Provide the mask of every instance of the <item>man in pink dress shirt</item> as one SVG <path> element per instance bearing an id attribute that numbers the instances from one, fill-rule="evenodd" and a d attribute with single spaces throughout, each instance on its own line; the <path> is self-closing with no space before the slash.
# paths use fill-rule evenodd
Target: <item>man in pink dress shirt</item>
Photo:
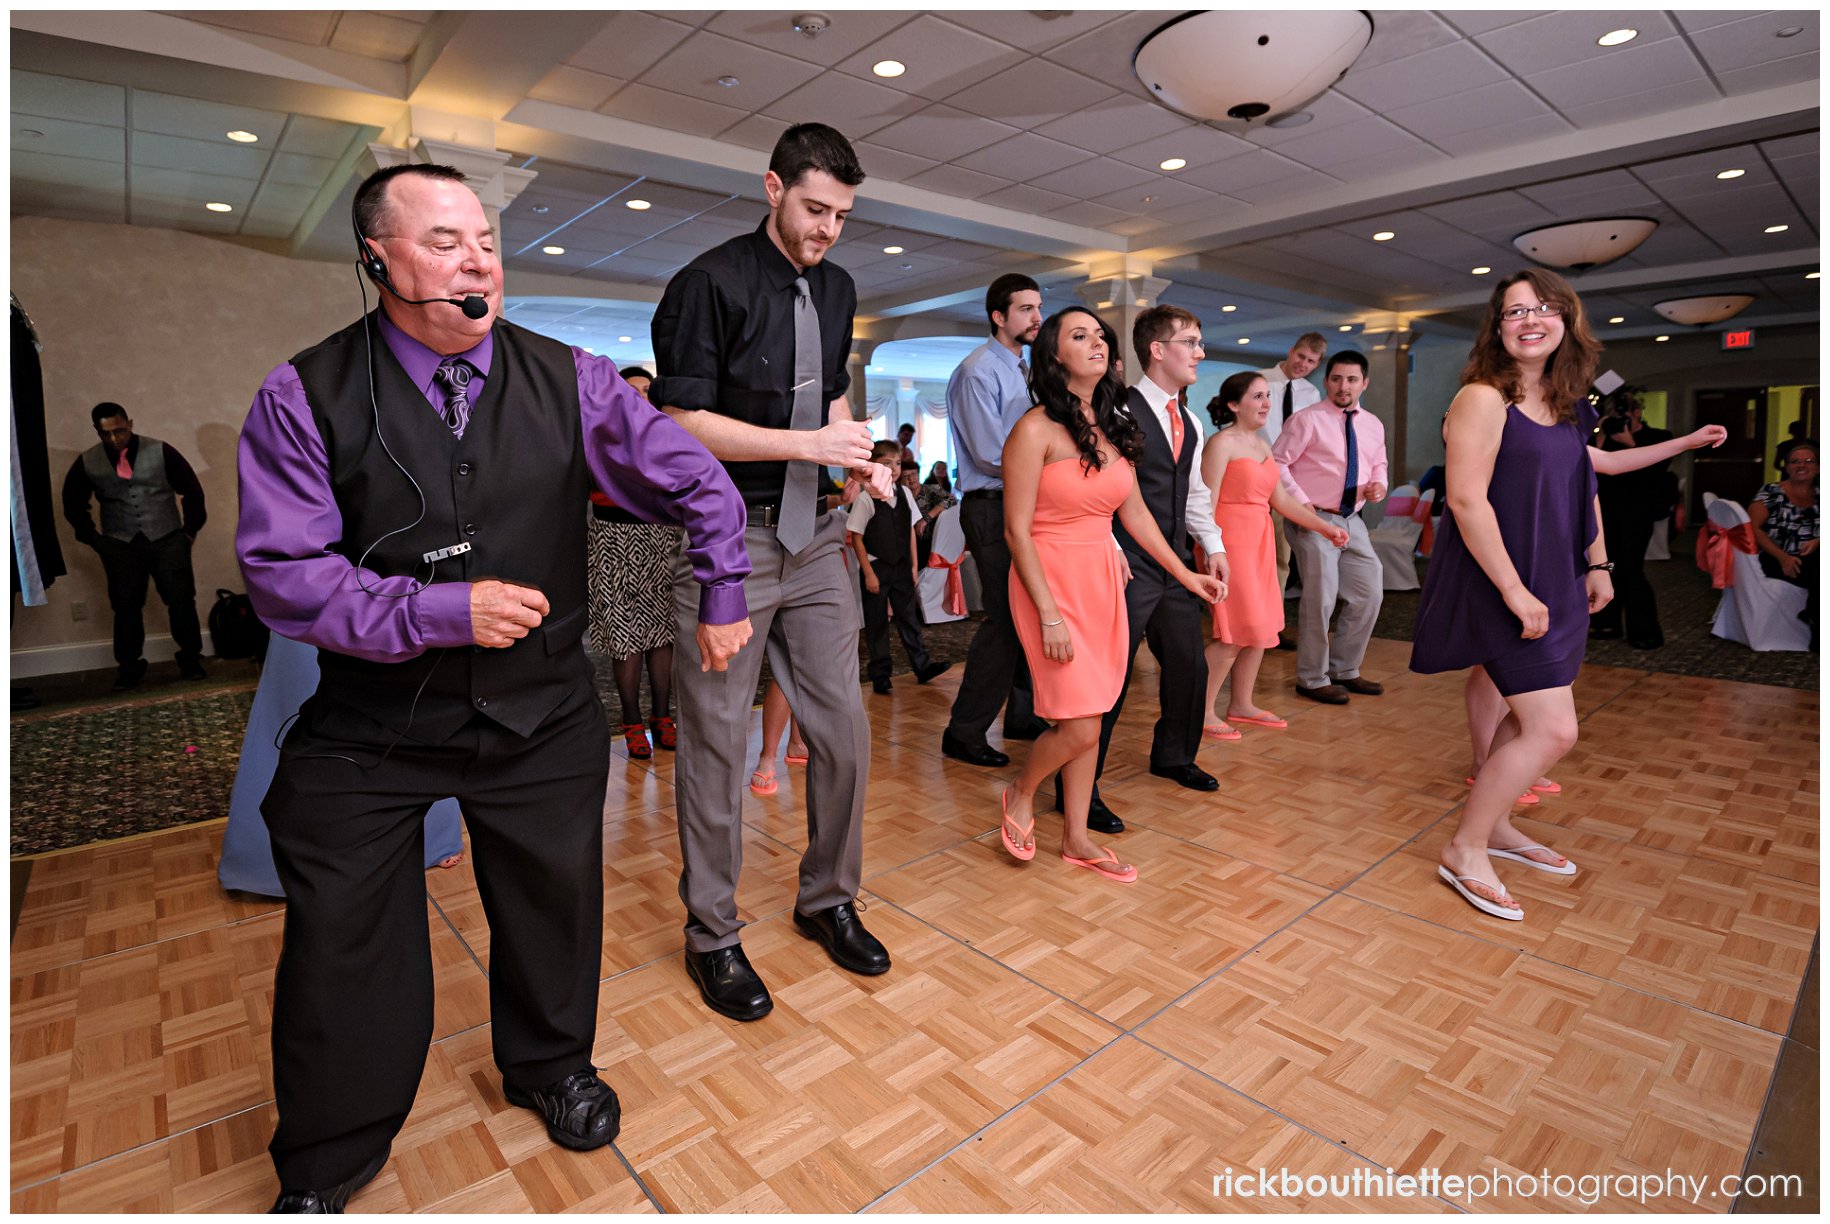
<path id="1" fill-rule="evenodd" d="M 1338 550 L 1322 536 L 1286 524 L 1286 535 L 1303 584 L 1298 619 L 1297 695 L 1326 704 L 1347 704 L 1350 694 L 1379 695 L 1383 686 L 1360 676 L 1361 665 L 1382 601 L 1382 568 L 1359 513 L 1366 504 L 1386 498 L 1388 469 L 1383 424 L 1358 404 L 1367 382 L 1368 361 L 1359 351 L 1341 351 L 1329 359 L 1325 379 L 1326 399 L 1291 416 L 1273 447 L 1273 454 L 1318 517 L 1347 528 L 1350 542 Z M 1343 606 L 1331 636 L 1329 626 L 1338 600 Z"/>

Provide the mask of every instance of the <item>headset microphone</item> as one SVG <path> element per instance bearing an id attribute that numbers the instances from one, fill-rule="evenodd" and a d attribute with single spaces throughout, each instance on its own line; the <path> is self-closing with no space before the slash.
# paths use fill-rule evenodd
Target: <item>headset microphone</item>
<path id="1" fill-rule="evenodd" d="M 376 284 L 405 303 L 416 305 L 443 303 L 458 306 L 466 318 L 478 321 L 488 315 L 490 307 L 487 299 L 480 295 L 472 294 L 459 298 L 408 299 L 392 285 L 385 262 L 381 259 L 358 226 L 355 230 L 358 246 L 359 262 L 363 269 Z"/>

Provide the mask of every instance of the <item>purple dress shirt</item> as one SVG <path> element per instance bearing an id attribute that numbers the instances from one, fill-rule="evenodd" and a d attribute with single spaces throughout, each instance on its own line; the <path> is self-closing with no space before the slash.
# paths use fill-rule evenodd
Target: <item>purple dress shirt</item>
<path id="1" fill-rule="evenodd" d="M 240 515 L 236 549 L 255 609 L 275 633 L 377 663 L 402 661 L 432 649 L 473 645 L 468 581 L 436 582 L 415 593 L 413 576 L 381 577 L 331 549 L 343 536 L 341 514 L 332 492 L 327 454 L 294 366 L 284 362 L 271 371 L 256 394 L 238 444 Z M 748 616 L 742 583 L 751 570 L 744 544 L 745 508 L 723 467 L 698 441 L 619 379 L 616 364 L 573 347 L 586 462 L 596 488 L 637 516 L 684 527 L 693 577 L 702 587 L 699 618 L 705 624 L 732 624 Z M 443 358 L 390 323 L 383 313 L 378 331 L 431 410 L 442 417 L 442 392 L 432 377 Z M 493 354 L 493 331 L 463 356 L 474 368 L 469 399 L 479 403 Z"/>

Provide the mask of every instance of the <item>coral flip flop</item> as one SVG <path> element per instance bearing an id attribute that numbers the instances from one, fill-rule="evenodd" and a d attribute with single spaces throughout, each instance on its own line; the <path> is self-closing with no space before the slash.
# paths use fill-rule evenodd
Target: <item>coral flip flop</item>
<path id="1" fill-rule="evenodd" d="M 1561 793 L 1563 789 L 1559 783 L 1547 780 L 1544 784 L 1533 783 L 1529 789 L 1534 792 L 1553 795 Z"/>
<path id="2" fill-rule="evenodd" d="M 1472 906 L 1492 916 L 1511 921 L 1522 921 L 1524 916 L 1522 909 L 1508 909 L 1477 894 L 1463 884 L 1463 880 L 1485 887 L 1490 887 L 1473 877 L 1458 877 L 1447 866 L 1439 865 L 1438 874 Z M 1508 895 L 1502 887 L 1500 895 Z"/>
<path id="3" fill-rule="evenodd" d="M 1525 806 L 1537 805 L 1541 802 L 1538 794 L 1534 793 L 1535 788 L 1526 790 L 1514 803 Z M 1465 778 L 1465 783 L 1472 788 L 1475 782 L 1473 777 Z"/>
<path id="4" fill-rule="evenodd" d="M 1003 818 L 1000 828 L 1000 837 L 1006 850 L 1017 860 L 1026 862 L 1034 859 L 1036 848 L 1032 841 L 1035 824 L 1033 815 L 1027 826 L 1018 826 L 1009 816 L 1007 802 L 1007 792 L 1000 792 L 1000 802 Z M 1018 838 L 1013 839 L 1008 831 L 1012 828 L 1016 828 L 1019 834 Z M 1022 843 L 1026 841 L 1032 842 L 1026 848 Z"/>
<path id="5" fill-rule="evenodd" d="M 1203 725 L 1202 734 L 1204 739 L 1223 741 L 1236 741 L 1242 739 L 1242 734 L 1222 721 L 1222 723 Z"/>
<path id="6" fill-rule="evenodd" d="M 1122 883 L 1131 883 L 1137 881 L 1138 875 L 1135 866 L 1126 866 L 1122 872 L 1115 870 L 1120 862 L 1110 848 L 1105 848 L 1098 859 L 1079 859 L 1063 853 L 1061 857 L 1068 864 L 1089 869 L 1108 879 Z"/>
<path id="7" fill-rule="evenodd" d="M 760 796 L 772 795 L 778 792 L 778 784 L 774 773 L 759 770 L 752 773 L 749 788 L 754 793 Z"/>
<path id="8" fill-rule="evenodd" d="M 1489 848 L 1487 852 L 1490 857 L 1514 861 L 1535 869 L 1560 876 L 1568 876 L 1577 873 L 1577 867 L 1573 861 L 1547 847 L 1532 842 L 1518 847 L 1500 848 Z M 1536 850 L 1565 859 L 1562 866 L 1556 866 L 1531 858 L 1526 852 Z"/>
<path id="9" fill-rule="evenodd" d="M 1273 716 L 1263 717 L 1247 716 L 1230 713 L 1225 717 L 1232 722 L 1263 727 L 1271 729 L 1286 729 L 1288 725 L 1287 720 Z"/>
<path id="10" fill-rule="evenodd" d="M 790 753 L 785 756 L 786 763 L 792 765 L 804 765 L 808 763 L 809 759 L 808 755 L 799 755 Z"/>

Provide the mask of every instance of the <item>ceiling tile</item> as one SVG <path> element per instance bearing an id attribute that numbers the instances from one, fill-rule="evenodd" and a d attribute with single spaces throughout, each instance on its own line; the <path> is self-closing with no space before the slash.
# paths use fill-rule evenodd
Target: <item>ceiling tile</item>
<path id="1" fill-rule="evenodd" d="M 282 151 L 336 158 L 341 157 L 360 130 L 353 125 L 314 117 L 291 115 L 288 120 L 277 147 Z"/>
<path id="2" fill-rule="evenodd" d="M 1031 185 L 1089 200 L 1152 179 L 1153 174 L 1108 158 L 1094 158 L 1031 180 Z"/>
<path id="3" fill-rule="evenodd" d="M 188 12 L 184 16 L 203 24 L 318 46 L 328 45 L 333 23 L 339 14 L 335 11 L 297 11 L 275 10 L 237 11 L 205 10 Z"/>
<path id="4" fill-rule="evenodd" d="M 1034 129 L 1042 135 L 1099 153 L 1108 153 L 1131 144 L 1186 128 L 1188 119 L 1154 103 L 1140 99 L 1118 96 L 1097 103 L 1077 113 L 1057 118 Z"/>
<path id="5" fill-rule="evenodd" d="M 769 153 L 785 129 L 784 121 L 758 114 L 746 116 L 717 135 L 717 140 Z"/>
<path id="6" fill-rule="evenodd" d="M 1645 92 L 1582 104 L 1566 104 L 1557 99 L 1564 116 L 1580 128 L 1600 127 L 1715 101 L 1718 97 L 1716 90 L 1705 78 L 1670 83 Z"/>
<path id="7" fill-rule="evenodd" d="M 1762 12 L 1703 29 L 1691 29 L 1691 40 L 1711 70 L 1718 73 L 1749 68 L 1794 56 L 1815 53 L 1820 49 L 1820 19 L 1816 13 Z M 1789 38 L 1777 38 L 1777 29 L 1803 26 L 1802 32 Z"/>
<path id="8" fill-rule="evenodd" d="M 10 158 L 10 172 L 15 185 L 22 183 L 40 184 L 48 187 L 119 192 L 125 189 L 126 171 L 124 162 L 58 156 L 14 150 Z"/>
<path id="9" fill-rule="evenodd" d="M 1448 155 L 1425 144 L 1415 143 L 1406 148 L 1333 163 L 1328 168 L 1332 176 L 1348 182 L 1356 182 L 1404 174 L 1429 166 L 1441 164 L 1450 160 Z"/>
<path id="10" fill-rule="evenodd" d="M 974 198 L 1012 184 L 1011 180 L 982 173 L 955 165 L 940 165 L 907 180 L 908 185 L 967 198 Z"/>
<path id="11" fill-rule="evenodd" d="M 1313 135 L 1281 143 L 1276 150 L 1278 155 L 1326 172 L 1332 163 L 1356 160 L 1383 153 L 1395 153 L 1417 147 L 1418 139 L 1383 119 L 1375 116 Z"/>
<path id="12" fill-rule="evenodd" d="M 1581 9 L 1554 12 L 1478 35 L 1477 42 L 1512 73 L 1529 78 L 1546 71 L 1587 63 L 1601 76 L 1618 76 L 1627 70 L 1621 66 L 1630 53 L 1675 37 L 1678 32 L 1666 16 L 1652 10 L 1614 11 Z M 1637 29 L 1638 37 L 1629 43 L 1612 47 L 1598 46 L 1597 38 L 1621 27 Z M 1642 81 L 1626 93 L 1642 90 L 1658 83 L 1656 79 Z"/>
<path id="13" fill-rule="evenodd" d="M 1207 222 L 1218 223 L 1249 211 L 1251 206 L 1242 201 L 1207 192 L 1203 199 L 1154 210 L 1153 215 L 1165 223 L 1178 225 L 1196 222 Z"/>
<path id="14" fill-rule="evenodd" d="M 1476 131 L 1517 120 L 1535 121 L 1552 118 L 1550 110 L 1519 83 L 1508 80 L 1439 100 L 1391 110 L 1384 116 L 1390 121 L 1433 143 L 1441 137 Z M 1567 130 L 1567 125 L 1557 121 L 1546 128 L 1546 136 Z"/>
<path id="15" fill-rule="evenodd" d="M 1821 138 L 1818 132 L 1813 132 L 1775 138 L 1760 142 L 1760 149 L 1770 158 L 1777 160 L 1805 156 L 1817 157 Z"/>
<path id="16" fill-rule="evenodd" d="M 1170 176 L 1156 176 L 1137 184 L 1124 187 L 1093 198 L 1094 202 L 1110 207 L 1135 213 L 1155 215 L 1169 208 L 1196 202 L 1211 202 L 1217 197 L 1215 193 Z M 1143 200 L 1146 196 L 1153 197 L 1148 204 Z"/>
<path id="17" fill-rule="evenodd" d="M 1660 203 L 1654 194 L 1625 170 L 1611 170 L 1521 187 L 1519 192 L 1561 217 L 1572 219 L 1585 215 L 1600 215 L 1610 212 L 1641 212 Z"/>
<path id="18" fill-rule="evenodd" d="M 239 210 L 245 209 L 257 185 L 254 180 L 180 170 L 135 167 L 132 176 L 132 188 L 136 210 L 141 197 L 162 197 L 176 201 L 193 201 L 188 206 L 201 211 L 203 202 L 216 201 L 229 203 Z"/>
<path id="19" fill-rule="evenodd" d="M 1531 87 L 1567 115 L 1576 108 L 1673 86 L 1708 81 L 1704 69 L 1682 39 L 1673 38 L 1642 46 L 1636 43 L 1617 48 L 1604 64 L 1580 63 L 1535 73 L 1530 78 Z M 1715 97 L 1713 87 L 1708 96 Z"/>
<path id="20" fill-rule="evenodd" d="M 717 34 L 697 31 L 638 78 L 641 83 L 694 97 L 713 104 L 752 113 L 821 73 L 819 68 L 806 62 L 755 47 Z M 727 86 L 720 82 L 734 79 L 737 83 Z"/>
<path id="21" fill-rule="evenodd" d="M 1477 35 L 1545 15 L 1549 11 L 1524 11 L 1505 9 L 1491 9 L 1474 11 L 1453 10 L 1440 12 L 1439 16 L 1464 33 L 1470 35 Z"/>
<path id="22" fill-rule="evenodd" d="M 1553 219 L 1555 215 L 1541 204 L 1513 191 L 1505 191 L 1423 206 L 1420 211 L 1465 231 L 1493 238 L 1503 236 L 1508 242 L 1512 234 Z"/>
<path id="23" fill-rule="evenodd" d="M 947 97 L 948 105 L 1022 128 L 1030 128 L 1064 114 L 1076 112 L 1115 94 L 1114 90 L 1097 80 L 1041 59 L 1031 59 L 998 72 L 995 76 Z"/>
<path id="24" fill-rule="evenodd" d="M 831 25 L 812 39 L 793 29 L 793 18 L 806 10 L 732 10 L 720 12 L 705 25 L 706 29 L 761 48 L 826 67 L 855 53 L 910 19 L 908 10 L 875 10 L 846 8 L 827 11 Z"/>
<path id="25" fill-rule="evenodd" d="M 266 110 L 204 101 L 145 90 L 135 90 L 133 96 L 132 125 L 135 130 L 224 142 L 226 131 L 239 129 L 254 132 L 270 150 L 287 122 L 284 114 Z"/>
<path id="26" fill-rule="evenodd" d="M 1006 208 L 1017 212 L 1039 214 L 1073 203 L 1073 197 L 1060 193 L 1049 191 L 1026 184 L 1017 184 L 986 195 L 979 202 L 993 207 Z"/>
<path id="27" fill-rule="evenodd" d="M 625 80 L 561 64 L 552 68 L 530 91 L 528 96 L 534 99 L 577 109 L 595 110 L 626 84 Z"/>
<path id="28" fill-rule="evenodd" d="M 905 64 L 905 74 L 894 79 L 894 87 L 935 101 L 1024 62 L 1025 54 L 928 12 L 835 65 L 842 72 L 873 81 L 872 65 L 887 58 Z"/>
<path id="29" fill-rule="evenodd" d="M 341 13 L 329 44 L 334 49 L 391 63 L 401 63 L 410 58 L 425 27 L 425 21 L 408 20 L 396 14 L 355 10 L 346 10 Z"/>
<path id="30" fill-rule="evenodd" d="M 1031 53 L 1038 53 L 1111 23 L 1118 14 L 1111 10 L 1033 10 L 1003 9 L 1002 10 L 946 12 L 947 20 Z"/>
<path id="31" fill-rule="evenodd" d="M 1354 65 L 1356 71 L 1412 56 L 1435 47 L 1460 40 L 1463 34 L 1446 24 L 1438 14 L 1421 10 L 1380 10 L 1373 13 L 1374 32 L 1371 40 Z"/>
<path id="32" fill-rule="evenodd" d="M 937 164 L 935 159 L 915 156 L 905 152 L 869 142 L 854 143 L 854 148 L 867 175 L 895 182 L 900 182 Z"/>
<path id="33" fill-rule="evenodd" d="M 1052 210 L 1046 214 L 1050 218 L 1081 226 L 1103 226 L 1123 219 L 1125 212 L 1085 201 L 1081 201 Z"/>
<path id="34" fill-rule="evenodd" d="M 899 121 L 873 134 L 873 143 L 940 161 L 948 161 L 1017 134 L 1018 129 L 973 115 L 945 105 L 936 104 L 911 117 Z"/>
<path id="35" fill-rule="evenodd" d="M 115 162 L 125 161 L 126 134 L 121 127 L 36 116 L 14 116 L 11 146 L 14 151 Z M 27 130 L 43 133 L 38 137 L 21 136 Z"/>
<path id="36" fill-rule="evenodd" d="M 789 124 L 826 118 L 842 124 L 846 136 L 854 141 L 886 125 L 919 112 L 927 105 L 921 98 L 838 72 L 827 72 L 789 92 L 763 108 L 764 113 Z"/>
<path id="37" fill-rule="evenodd" d="M 1252 204 L 1261 205 L 1291 200 L 1319 192 L 1338 188 L 1341 181 L 1322 172 L 1300 169 L 1297 174 L 1269 181 L 1253 183 L 1239 182 L 1220 189 L 1223 193 Z"/>
<path id="38" fill-rule="evenodd" d="M 986 173 L 994 173 L 1006 179 L 1024 181 L 1086 160 L 1091 156 L 1087 151 L 1049 139 L 1032 132 L 1024 132 L 956 160 L 957 165 Z"/>
<path id="39" fill-rule="evenodd" d="M 1236 136 L 1215 129 L 1204 124 L 1191 124 L 1171 132 L 1112 150 L 1110 154 L 1115 159 L 1153 171 L 1159 170 L 1162 160 L 1181 157 L 1190 167 L 1199 167 L 1252 151 L 1255 145 Z"/>
<path id="40" fill-rule="evenodd" d="M 1223 194 L 1240 195 L 1240 189 L 1288 179 L 1308 176 L 1313 173 L 1305 167 L 1269 150 L 1255 150 L 1216 164 L 1178 172 L 1180 179 Z"/>
<path id="41" fill-rule="evenodd" d="M 1508 72 L 1470 42 L 1456 41 L 1395 61 L 1367 69 L 1354 66 L 1332 88 L 1374 110 L 1382 111 L 1461 93 L 1508 79 Z"/>
<path id="42" fill-rule="evenodd" d="M 1141 41 L 1179 13 L 1172 10 L 1143 10 L 1123 13 L 1107 24 L 1072 39 L 1046 52 L 1049 60 L 1148 101 L 1151 97 L 1132 69 L 1130 58 Z"/>
<path id="43" fill-rule="evenodd" d="M 1136 237 L 1164 227 L 1169 223 L 1153 216 L 1130 216 L 1113 223 L 1099 227 L 1107 232 L 1126 237 Z"/>
<path id="44" fill-rule="evenodd" d="M 1262 125 L 1242 133 L 1241 138 L 1258 147 L 1275 148 L 1286 141 L 1310 135 L 1370 116 L 1373 112 L 1344 95 L 1330 89 L 1307 104 L 1302 112 L 1311 115 L 1310 121 L 1294 127 L 1274 128 Z"/>
<path id="45" fill-rule="evenodd" d="M 239 178 L 259 179 L 266 168 L 271 155 L 268 150 L 254 146 L 186 139 L 147 132 L 134 132 L 130 144 L 130 160 L 132 165 L 174 170 L 190 170 Z"/>
<path id="46" fill-rule="evenodd" d="M 11 86 L 10 103 L 14 113 L 125 127 L 126 90 L 120 86 L 47 75 L 12 68 L 10 79 Z"/>
<path id="47" fill-rule="evenodd" d="M 1724 92 L 1732 96 L 1788 85 L 1816 81 L 1819 74 L 1819 57 L 1817 53 L 1789 57 L 1753 67 L 1726 71 L 1718 74 L 1717 78 Z"/>
<path id="48" fill-rule="evenodd" d="M 567 64 L 603 75 L 625 80 L 635 80 L 692 33 L 692 27 L 648 12 L 625 10 L 610 18 L 600 32 L 564 60 Z"/>
<path id="49" fill-rule="evenodd" d="M 600 113 L 668 129 L 709 137 L 725 130 L 746 114 L 743 110 L 711 103 L 698 98 L 654 88 L 636 81 L 624 88 L 600 109 Z"/>
<path id="50" fill-rule="evenodd" d="M 290 216 L 295 222 L 318 195 L 315 186 L 298 186 L 279 184 L 269 181 L 262 184 L 254 198 L 249 210 L 250 215 L 279 216 Z"/>
<path id="51" fill-rule="evenodd" d="M 1547 113 L 1498 123 L 1481 129 L 1435 137 L 1431 142 L 1445 152 L 1455 156 L 1476 154 L 1498 148 L 1550 138 L 1574 130 L 1568 121 L 1557 115 Z"/>

